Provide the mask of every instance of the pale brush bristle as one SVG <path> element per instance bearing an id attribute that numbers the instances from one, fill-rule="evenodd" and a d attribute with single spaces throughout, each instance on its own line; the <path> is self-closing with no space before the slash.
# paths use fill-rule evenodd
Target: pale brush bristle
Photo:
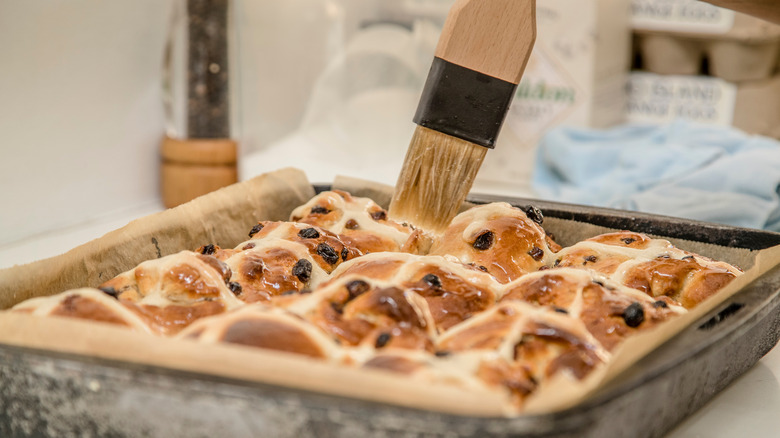
<path id="1" fill-rule="evenodd" d="M 395 190 L 389 211 L 390 217 L 397 221 L 410 223 L 429 232 L 440 233 L 445 229 L 456 214 L 471 188 L 477 173 L 487 152 L 487 148 L 418 125 L 411 141 Z"/>

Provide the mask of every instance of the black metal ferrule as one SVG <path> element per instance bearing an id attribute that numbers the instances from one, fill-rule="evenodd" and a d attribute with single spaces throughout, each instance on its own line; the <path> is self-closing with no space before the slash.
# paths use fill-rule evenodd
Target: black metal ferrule
<path id="1" fill-rule="evenodd" d="M 516 89 L 517 85 L 449 62 L 435 56 L 413 121 L 418 125 L 492 149 L 499 134 Z"/>

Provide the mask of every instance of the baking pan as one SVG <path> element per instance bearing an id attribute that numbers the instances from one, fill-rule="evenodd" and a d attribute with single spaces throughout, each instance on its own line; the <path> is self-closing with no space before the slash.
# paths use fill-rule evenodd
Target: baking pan
<path id="1" fill-rule="evenodd" d="M 432 412 L 169 369 L 0 344 L 0 436 L 69 436 L 134 437 L 138 436 L 323 437 L 551 437 L 660 436 L 696 410 L 752 366 L 775 346 L 780 336 L 780 267 L 776 267 L 742 289 L 700 320 L 622 374 L 581 405 L 560 412 L 511 418 L 480 418 Z M 547 217 L 570 219 L 597 225 L 754 250 L 780 245 L 780 234 L 665 217 L 547 202 L 476 195 L 470 201 L 477 203 L 505 201 L 517 206 L 537 205 Z M 328 186 L 314 186 L 320 192 Z"/>

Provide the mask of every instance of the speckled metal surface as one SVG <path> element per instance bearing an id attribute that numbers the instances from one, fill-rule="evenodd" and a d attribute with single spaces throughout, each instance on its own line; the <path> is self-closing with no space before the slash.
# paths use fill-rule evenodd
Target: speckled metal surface
<path id="1" fill-rule="evenodd" d="M 185 437 L 305 437 L 602 437 L 609 436 L 658 437 L 693 412 L 764 356 L 780 339 L 780 268 L 775 268 L 728 300 L 716 310 L 660 348 L 582 405 L 557 414 L 489 419 L 447 415 L 270 386 L 118 362 L 0 345 L 0 437 L 35 436 L 68 437 L 144 437 L 148 436 Z M 777 241 L 778 234 L 753 231 L 747 238 L 744 231 L 723 227 L 720 237 L 710 233 L 708 238 L 765 244 Z M 600 216 L 618 222 L 622 214 L 571 207 L 570 214 L 590 214 L 590 222 L 601 223 Z M 662 227 L 667 219 L 641 215 L 655 227 Z M 685 221 L 675 220 L 668 225 L 682 229 Z M 556 215 L 554 209 L 542 208 L 549 215 Z"/>

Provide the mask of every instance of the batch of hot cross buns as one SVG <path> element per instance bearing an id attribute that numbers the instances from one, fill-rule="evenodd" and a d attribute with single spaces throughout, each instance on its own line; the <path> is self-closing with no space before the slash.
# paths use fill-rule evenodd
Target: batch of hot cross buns
<path id="1" fill-rule="evenodd" d="M 95 288 L 78 289 L 20 303 L 10 311 L 93 320 L 155 335 L 192 339 L 204 344 L 229 343 L 299 354 L 352 367 L 367 367 L 465 386 L 504 390 L 518 407 L 557 374 L 579 381 L 609 361 L 613 351 L 626 338 L 688 311 L 742 273 L 736 267 L 673 247 L 669 242 L 633 232 L 603 234 L 562 249 L 542 227 L 543 216 L 535 207 L 517 208 L 503 202 L 477 206 L 457 215 L 443 234 L 432 237 L 410 225 L 391 221 L 384 210 L 371 200 L 339 191 L 323 192 L 293 211 L 289 222 L 261 222 L 248 231 L 248 239 L 234 248 L 221 248 L 212 244 L 145 262 Z"/>

